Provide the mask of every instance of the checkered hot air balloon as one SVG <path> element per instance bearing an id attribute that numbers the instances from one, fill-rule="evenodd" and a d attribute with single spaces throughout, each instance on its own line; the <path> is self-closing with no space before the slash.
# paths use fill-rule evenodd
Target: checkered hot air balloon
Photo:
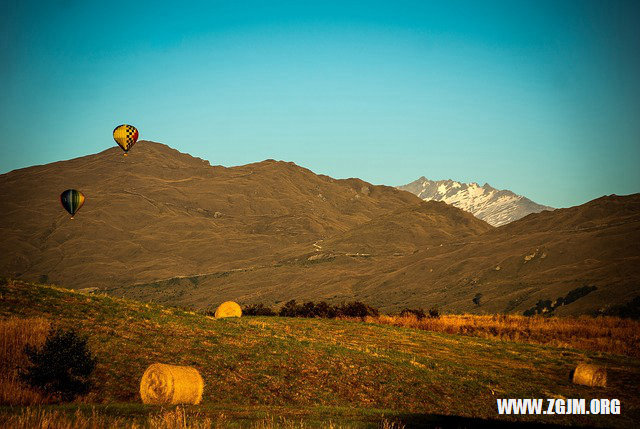
<path id="1" fill-rule="evenodd" d="M 60 196 L 60 200 L 63 207 L 66 210 L 71 214 L 71 219 L 73 219 L 76 212 L 81 208 L 85 201 L 85 197 L 83 193 L 77 190 L 73 189 L 69 189 L 62 192 Z"/>
<path id="2" fill-rule="evenodd" d="M 138 139 L 139 134 L 137 129 L 131 125 L 123 124 L 116 127 L 113 132 L 113 137 L 116 142 L 123 150 L 126 157 L 128 151 L 131 149 Z"/>

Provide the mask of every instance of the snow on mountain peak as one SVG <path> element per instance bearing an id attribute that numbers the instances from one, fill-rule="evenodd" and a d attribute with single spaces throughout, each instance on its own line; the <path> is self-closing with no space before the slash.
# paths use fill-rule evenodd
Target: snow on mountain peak
<path id="1" fill-rule="evenodd" d="M 431 181 L 423 176 L 415 181 L 403 186 L 399 186 L 398 189 L 409 191 L 426 201 L 430 200 L 443 201 L 471 213 L 494 226 L 500 226 L 521 218 L 531 213 L 535 213 L 545 210 L 553 210 L 552 207 L 540 205 L 523 196 L 514 193 L 508 190 L 499 190 L 492 187 L 486 182 L 482 187 L 475 182 L 465 183 L 449 180 Z"/>

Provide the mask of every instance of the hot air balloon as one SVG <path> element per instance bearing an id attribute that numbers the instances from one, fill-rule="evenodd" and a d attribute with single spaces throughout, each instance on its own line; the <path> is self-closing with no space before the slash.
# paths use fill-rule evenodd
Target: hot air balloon
<path id="1" fill-rule="evenodd" d="M 128 151 L 131 149 L 138 139 L 139 134 L 137 129 L 131 125 L 123 124 L 116 127 L 113 132 L 113 137 L 116 142 L 124 151 L 124 156 L 126 156 Z"/>
<path id="2" fill-rule="evenodd" d="M 68 189 L 61 193 L 60 198 L 61 203 L 64 208 L 71 214 L 71 219 L 73 219 L 76 212 L 81 208 L 84 203 L 85 199 L 84 195 L 80 191 L 73 189 Z"/>

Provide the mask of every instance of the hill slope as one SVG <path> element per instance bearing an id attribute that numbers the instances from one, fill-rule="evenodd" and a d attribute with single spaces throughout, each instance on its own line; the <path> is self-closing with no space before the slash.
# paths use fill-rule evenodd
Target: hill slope
<path id="1" fill-rule="evenodd" d="M 277 260 L 291 245 L 302 244 L 312 251 L 312 243 L 327 236 L 342 232 L 397 208 L 420 203 L 418 198 L 390 187 L 371 185 L 357 179 L 339 180 L 317 175 L 294 164 L 270 160 L 233 168 L 215 166 L 157 143 L 140 142 L 128 157 L 123 157 L 117 148 L 81 158 L 14 171 L 0 176 L 0 234 L 3 238 L 1 243 L 0 272 L 32 279 L 44 276 L 50 281 L 77 287 L 116 285 L 138 281 L 230 269 Z M 75 187 L 86 195 L 86 204 L 71 222 L 57 200 L 61 190 Z"/>
<path id="2" fill-rule="evenodd" d="M 140 142 L 126 159 L 116 147 L 91 156 L 16 171 L 0 176 L 0 273 L 33 281 L 39 279 L 76 288 L 98 287 L 115 295 L 204 309 L 220 297 L 245 303 L 254 302 L 276 305 L 289 300 L 363 301 L 389 311 L 409 306 L 430 307 L 436 305 L 449 312 L 523 312 L 535 307 L 539 300 L 553 302 L 586 285 L 597 289 L 552 310 L 556 314 L 582 314 L 596 311 L 607 305 L 624 304 L 640 294 L 640 212 L 639 195 L 605 197 L 581 206 L 530 215 L 497 229 L 461 210 L 441 202 L 425 202 L 407 192 L 388 187 L 371 185 L 358 179 L 335 180 L 289 163 L 270 160 L 232 168 L 219 167 L 157 143 Z M 72 187 L 82 190 L 88 199 L 74 221 L 69 219 L 57 200 L 60 191 Z"/>
<path id="3" fill-rule="evenodd" d="M 443 201 L 468 212 L 494 226 L 500 226 L 521 218 L 531 213 L 536 213 L 546 210 L 554 210 L 550 207 L 538 204 L 523 196 L 514 193 L 508 190 L 498 190 L 487 184 L 480 186 L 476 183 L 463 183 L 450 180 L 443 180 L 433 181 L 422 177 L 406 185 L 401 186 L 397 188 L 408 191 L 427 201 Z"/>
<path id="4" fill-rule="evenodd" d="M 0 318 L 15 316 L 23 318 L 44 317 L 63 327 L 73 327 L 90 336 L 89 344 L 98 361 L 96 372 L 96 389 L 88 398 L 89 403 L 138 402 L 138 385 L 141 374 L 150 363 L 161 362 L 196 366 L 206 381 L 201 411 L 215 410 L 232 416 L 274 410 L 285 415 L 314 407 L 345 408 L 361 417 L 403 415 L 410 420 L 434 418 L 438 415 L 497 419 L 496 398 L 541 398 L 554 397 L 579 398 L 604 397 L 621 399 L 623 412 L 613 420 L 611 416 L 521 416 L 519 420 L 630 427 L 639 416 L 640 394 L 636 380 L 640 371 L 640 362 L 634 359 L 549 347 L 450 335 L 395 327 L 335 320 L 271 318 L 248 318 L 216 320 L 190 312 L 109 297 L 83 294 L 64 289 L 10 282 L 0 285 Z M 608 366 L 612 384 L 604 390 L 572 385 L 567 376 L 575 365 L 586 358 Z"/>
<path id="5" fill-rule="evenodd" d="M 568 305 L 559 307 L 554 314 L 579 314 L 589 312 L 615 304 L 629 301 L 640 293 L 640 193 L 625 197 L 604 197 L 580 206 L 535 214 L 488 232 L 474 239 L 423 250 L 407 258 L 404 267 L 392 274 L 391 281 L 426 282 L 431 285 L 430 298 L 433 302 L 448 302 L 454 309 L 474 309 L 479 312 L 507 312 L 532 308 L 540 299 L 553 301 L 584 285 L 597 286 L 596 290 Z M 484 295 L 479 307 L 471 299 L 478 293 Z"/>
<path id="6" fill-rule="evenodd" d="M 445 204 L 432 202 L 407 211 L 385 216 L 318 244 L 323 247 L 273 265 L 256 266 L 244 269 L 114 288 L 111 293 L 170 304 L 177 302 L 197 308 L 207 307 L 215 296 L 247 302 L 263 302 L 269 305 L 278 305 L 290 299 L 340 302 L 359 299 L 388 311 L 398 310 L 405 306 L 440 307 L 443 311 L 486 313 L 509 312 L 521 313 L 535 307 L 538 301 L 555 301 L 588 286 L 596 289 L 552 310 L 557 315 L 591 313 L 629 302 L 640 294 L 640 194 L 625 197 L 604 197 L 581 206 L 530 215 L 511 224 L 475 235 L 458 235 L 459 239 L 439 234 L 424 234 L 419 247 L 401 247 L 402 239 L 394 243 L 391 237 L 400 238 L 417 228 L 410 223 Z M 482 297 L 477 304 L 473 300 L 479 293 Z"/>
<path id="7" fill-rule="evenodd" d="M 415 205 L 405 206 L 375 218 L 363 224 L 357 226 L 344 233 L 334 236 L 322 243 L 322 250 L 343 252 L 370 253 L 381 255 L 396 253 L 411 253 L 428 246 L 438 245 L 452 240 L 459 240 L 477 236 L 492 229 L 490 225 L 480 221 L 470 214 L 441 202 L 425 202 Z"/>

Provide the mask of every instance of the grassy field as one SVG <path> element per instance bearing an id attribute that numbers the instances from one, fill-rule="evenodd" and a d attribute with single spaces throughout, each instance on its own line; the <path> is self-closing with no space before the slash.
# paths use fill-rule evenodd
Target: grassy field
<path id="1" fill-rule="evenodd" d="M 589 316 L 573 317 L 529 317 L 518 315 L 476 315 L 465 314 L 461 315 L 446 315 L 436 318 L 424 318 L 419 320 L 414 316 L 403 317 L 383 315 L 365 319 L 370 323 L 376 323 L 420 329 L 431 331 L 509 341 L 522 342 L 619 354 L 640 358 L 640 321 L 613 317 L 602 317 L 594 318 Z"/>
<path id="2" fill-rule="evenodd" d="M 262 317 L 217 320 L 192 312 L 104 296 L 92 296 L 55 287 L 9 281 L 0 286 L 0 353 L 3 377 L 0 386 L 0 426 L 25 427 L 42 426 L 39 422 L 58 422 L 52 427 L 100 427 L 106 425 L 152 427 L 305 427 L 310 426 L 357 427 L 408 427 L 430 425 L 497 426 L 515 421 L 559 424 L 631 427 L 640 419 L 640 361 L 635 357 L 599 352 L 437 332 L 385 324 L 339 320 Z M 95 390 L 76 404 L 53 405 L 19 384 L 14 374 L 23 363 L 20 353 L 24 344 L 41 342 L 49 325 L 77 329 L 90 337 L 89 346 L 98 359 Z M 153 362 L 195 366 L 206 380 L 202 405 L 181 408 L 140 405 L 138 386 L 144 369 Z M 498 417 L 495 398 L 620 398 L 621 416 L 544 416 Z M 568 376 L 577 363 L 587 360 L 607 366 L 611 381 L 606 389 L 572 385 Z"/>

